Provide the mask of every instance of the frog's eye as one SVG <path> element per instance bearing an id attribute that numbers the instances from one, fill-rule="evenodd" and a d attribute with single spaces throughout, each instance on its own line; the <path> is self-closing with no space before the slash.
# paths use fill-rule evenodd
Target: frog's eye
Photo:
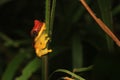
<path id="1" fill-rule="evenodd" d="M 38 34 L 38 32 L 36 31 L 32 31 L 31 34 L 31 35 L 34 39 Z"/>
<path id="2" fill-rule="evenodd" d="M 38 21 L 40 20 L 35 20 L 34 22 L 34 26 L 32 30 L 31 31 L 31 36 L 36 37 L 37 36 L 39 31 L 40 31 L 42 26 L 43 26 L 43 22 Z"/>

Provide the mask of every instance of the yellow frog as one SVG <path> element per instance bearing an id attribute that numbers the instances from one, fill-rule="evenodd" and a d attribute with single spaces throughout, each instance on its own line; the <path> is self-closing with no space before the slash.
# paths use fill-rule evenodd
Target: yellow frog
<path id="1" fill-rule="evenodd" d="M 31 35 L 35 37 L 34 40 L 34 45 L 35 51 L 38 57 L 40 57 L 50 52 L 52 52 L 52 50 L 47 48 L 47 44 L 50 39 L 48 36 L 48 34 L 46 32 L 46 28 L 45 23 L 41 22 L 37 20 L 34 21 L 34 26 L 31 32 Z"/>

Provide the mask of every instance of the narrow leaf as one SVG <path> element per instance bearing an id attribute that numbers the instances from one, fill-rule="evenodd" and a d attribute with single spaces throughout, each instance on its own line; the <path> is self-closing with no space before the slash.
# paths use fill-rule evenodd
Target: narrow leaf
<path id="1" fill-rule="evenodd" d="M 72 36 L 74 37 L 71 39 L 73 39 L 72 42 L 72 60 L 73 68 L 81 68 L 83 65 L 83 53 L 82 48 L 83 50 L 82 46 L 81 39 L 80 41 L 79 35 L 76 34 Z"/>
<path id="2" fill-rule="evenodd" d="M 15 56 L 15 57 L 8 65 L 4 73 L 3 72 L 2 80 L 13 80 L 13 78 L 17 70 L 21 63 L 25 60 L 26 54 L 22 49 L 19 54 Z"/>
<path id="3" fill-rule="evenodd" d="M 31 63 L 27 63 L 29 64 L 23 69 L 22 74 L 20 77 L 16 78 L 16 80 L 28 80 L 35 71 L 38 70 L 39 66 L 40 68 L 40 59 L 36 58 L 33 60 L 29 62 Z"/>
<path id="4" fill-rule="evenodd" d="M 78 68 L 77 70 L 77 68 L 72 71 L 74 72 L 80 72 L 89 71 L 93 69 L 93 65 L 90 65 L 90 66 L 82 68 Z"/>
<path id="5" fill-rule="evenodd" d="M 52 73 L 50 77 L 55 73 L 58 72 L 62 72 L 66 73 L 79 80 L 86 80 L 80 76 L 79 76 L 76 74 L 68 70 L 64 69 L 58 69 Z"/>
<path id="6" fill-rule="evenodd" d="M 98 3 L 100 10 L 102 18 L 102 19 L 107 26 L 112 30 L 113 30 L 112 23 L 112 19 L 111 6 L 111 2 L 113 1 L 109 0 L 97 0 L 98 2 Z M 113 41 L 110 39 L 111 38 L 106 35 L 106 38 L 108 50 L 110 52 L 112 52 L 114 49 L 113 45 L 114 45 Z"/>

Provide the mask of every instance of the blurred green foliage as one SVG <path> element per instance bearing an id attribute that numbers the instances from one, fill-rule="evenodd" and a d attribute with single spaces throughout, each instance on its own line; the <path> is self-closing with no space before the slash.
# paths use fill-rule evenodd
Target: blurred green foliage
<path id="1" fill-rule="evenodd" d="M 57 69 L 66 69 L 71 71 L 75 68 L 84 67 L 94 64 L 93 71 L 82 72 L 77 72 L 77 74 L 82 76 L 83 77 L 87 80 L 120 80 L 119 75 L 120 71 L 119 66 L 120 66 L 119 62 L 120 56 L 120 49 L 116 45 L 114 42 L 110 43 L 106 41 L 105 33 L 103 32 L 91 17 L 85 9 L 78 0 L 57 0 L 56 7 L 55 17 L 53 27 L 52 37 L 52 41 L 49 46 L 53 49 L 52 53 L 48 54 L 49 58 L 49 74 L 50 74 Z M 42 21 L 45 21 L 45 0 L 0 0 L 0 78 L 3 80 L 11 80 L 16 79 L 16 78 L 20 80 L 20 78 L 25 76 L 26 79 L 35 80 L 40 80 L 41 76 L 41 59 L 36 58 L 36 55 L 33 48 L 33 39 L 31 38 L 30 31 L 32 28 L 34 19 L 38 19 Z M 120 1 L 118 0 L 108 0 L 104 2 L 101 2 L 105 0 L 86 0 L 86 1 L 94 11 L 98 17 L 102 19 L 106 24 L 112 27 L 113 28 L 111 28 L 118 37 L 119 39 L 120 33 L 120 19 L 119 21 L 120 15 L 119 16 L 120 10 Z M 59 73 L 59 74 L 54 75 L 52 80 L 55 80 L 61 77 L 68 75 L 68 74 Z M 109 21 L 111 16 L 112 22 Z M 112 51 L 111 53 L 111 49 L 113 49 Z M 111 40 L 110 37 L 109 40 Z M 108 2 L 109 4 L 106 3 Z M 107 13 L 106 11 L 107 8 Z"/>

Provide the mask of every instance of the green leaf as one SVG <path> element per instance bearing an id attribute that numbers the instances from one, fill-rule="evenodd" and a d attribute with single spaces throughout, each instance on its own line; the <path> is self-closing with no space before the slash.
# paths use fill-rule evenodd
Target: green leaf
<path id="1" fill-rule="evenodd" d="M 71 39 L 73 39 L 72 42 L 72 60 L 73 68 L 81 68 L 83 65 L 83 50 L 81 49 L 83 49 L 81 41 L 79 35 L 76 34 L 72 36 L 74 37 Z"/>
<path id="2" fill-rule="evenodd" d="M 112 11 L 113 16 L 114 16 L 120 13 L 120 5 L 116 6 L 115 7 Z"/>
<path id="3" fill-rule="evenodd" d="M 70 9 L 73 9 L 74 13 L 72 13 L 73 18 L 72 16 L 72 22 L 75 23 L 78 21 L 80 20 L 78 19 L 81 19 L 85 11 L 85 10 L 81 5 L 80 7 L 76 6 L 77 8 L 78 9 L 72 8 Z M 90 4 L 91 0 L 87 0 L 87 3 Z M 77 5 L 76 3 L 75 5 Z M 77 3 L 78 3 L 78 2 L 77 1 Z M 72 7 L 73 7 L 73 6 L 72 5 Z M 69 12 L 69 14 L 70 14 L 70 13 Z"/>
<path id="4" fill-rule="evenodd" d="M 36 71 L 37 69 L 38 71 L 38 67 L 39 68 L 41 64 L 39 63 L 41 63 L 40 60 L 41 59 L 36 58 L 33 60 L 29 62 L 31 63 L 28 63 L 28 64 L 24 69 L 22 72 L 22 75 L 19 77 L 15 79 L 18 80 L 27 80 L 31 77 L 32 73 Z"/>
<path id="5" fill-rule="evenodd" d="M 24 50 L 23 49 L 19 51 L 21 52 L 17 55 L 15 57 L 8 65 L 4 73 L 3 72 L 2 80 L 13 80 L 13 76 L 14 76 L 17 70 L 21 63 L 25 60 L 26 54 Z"/>
<path id="6" fill-rule="evenodd" d="M 109 0 L 97 0 L 98 2 L 98 3 L 100 10 L 103 22 L 112 30 L 113 28 L 112 23 L 112 19 L 111 6 L 111 2 L 113 1 Z M 109 52 L 112 52 L 114 49 L 113 44 L 114 46 L 113 40 L 109 37 L 106 35 L 107 47 Z"/>
<path id="7" fill-rule="evenodd" d="M 89 71 L 92 69 L 93 69 L 93 65 L 90 65 L 90 66 L 82 68 L 78 68 L 77 70 L 77 68 L 72 71 L 76 72 L 80 72 Z"/>
<path id="8" fill-rule="evenodd" d="M 68 70 L 64 69 L 57 69 L 57 70 L 53 72 L 50 76 L 51 77 L 54 73 L 58 72 L 62 72 L 66 73 L 79 80 L 86 80 L 80 76 L 79 76 L 76 74 Z"/>
<path id="9" fill-rule="evenodd" d="M 13 0 L 0 0 L 0 6 L 11 1 Z"/>

